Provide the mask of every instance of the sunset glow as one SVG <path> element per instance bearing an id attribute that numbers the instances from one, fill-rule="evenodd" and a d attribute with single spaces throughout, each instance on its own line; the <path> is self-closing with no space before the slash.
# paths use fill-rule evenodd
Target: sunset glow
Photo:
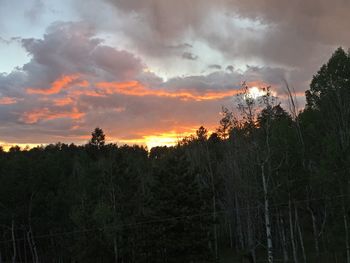
<path id="1" fill-rule="evenodd" d="M 17 103 L 17 100 L 15 98 L 7 97 L 2 97 L 4 98 L 0 98 L 0 105 L 9 105 Z"/>
<path id="2" fill-rule="evenodd" d="M 257 87 L 253 87 L 249 88 L 249 92 L 248 90 L 250 96 L 254 99 L 255 99 L 262 96 L 266 94 L 266 92 L 261 89 Z"/>
<path id="3" fill-rule="evenodd" d="M 69 84 L 70 84 L 75 80 L 79 78 L 79 75 L 75 74 L 76 75 L 69 75 L 63 76 L 52 83 L 50 88 L 46 89 L 44 89 L 28 88 L 27 91 L 28 94 L 37 94 L 50 95 L 59 93 L 62 89 L 67 88 Z"/>
<path id="4" fill-rule="evenodd" d="M 272 95 L 278 94 L 283 104 L 288 99 L 284 94 L 281 79 L 288 76 L 295 82 L 297 99 L 303 98 L 304 92 L 303 85 L 309 81 L 300 72 L 296 62 L 299 52 L 285 59 L 286 52 L 277 52 L 280 47 L 274 45 L 280 41 L 270 42 L 271 37 L 264 40 L 264 36 L 288 31 L 271 30 L 260 17 L 252 19 L 243 14 L 227 15 L 234 10 L 227 6 L 227 14 L 211 3 L 193 4 L 194 11 L 177 2 L 172 7 L 171 1 L 155 1 L 144 6 L 138 1 L 124 1 L 123 7 L 112 4 L 113 1 L 90 1 L 85 10 L 75 10 L 76 6 L 70 2 L 28 0 L 11 19 L 4 20 L 4 33 L 0 35 L 0 70 L 0 100 L 1 116 L 0 139 L 4 144 L 25 143 L 33 145 L 61 141 L 65 143 L 85 144 L 94 127 L 101 127 L 109 136 L 112 142 L 147 145 L 149 149 L 156 145 L 175 145 L 180 138 L 194 133 L 199 126 L 216 130 L 221 117 L 219 113 L 222 107 L 236 109 L 234 97 L 242 93 L 242 82 L 248 85 L 250 98 L 257 99 L 264 94 L 263 88 L 271 85 Z M 91 10 L 100 10 L 99 16 L 103 17 L 105 23 L 100 23 L 95 15 L 90 17 Z M 251 43 L 261 43 L 261 48 L 252 50 Z M 166 20 L 174 12 L 177 22 Z M 233 39 L 234 32 L 243 37 Z M 214 9 L 209 12 L 204 11 L 209 7 Z M 279 43 L 287 43 L 283 37 Z M 9 68 L 15 60 L 17 65 Z M 60 10 L 55 13 L 48 10 Z M 152 6 L 159 9 L 148 9 Z"/>
<path id="5" fill-rule="evenodd" d="M 60 262 L 172 263 L 275 262 L 350 262 L 350 198 L 349 194 L 350 132 L 350 0 L 317 1 L 239 0 L 0 0 L 0 263 L 31 262 L 53 263 Z"/>
<path id="6" fill-rule="evenodd" d="M 202 92 L 190 90 L 183 89 L 176 91 L 171 92 L 160 89 L 152 89 L 147 87 L 136 81 L 132 81 L 130 82 L 124 82 L 120 83 L 114 82 L 104 82 L 96 83 L 96 87 L 100 89 L 103 93 L 108 94 L 113 94 L 117 93 L 132 96 L 152 96 L 163 97 L 178 98 L 184 100 L 193 100 L 197 101 L 221 99 L 227 97 L 233 96 L 239 93 L 239 90 L 217 91 L 206 91 Z"/>

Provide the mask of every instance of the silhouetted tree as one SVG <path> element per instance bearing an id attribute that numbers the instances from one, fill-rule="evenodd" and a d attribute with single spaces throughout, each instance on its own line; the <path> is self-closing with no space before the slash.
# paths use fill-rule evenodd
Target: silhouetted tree
<path id="1" fill-rule="evenodd" d="M 97 149 L 101 149 L 105 144 L 105 135 L 102 129 L 98 127 L 96 128 L 95 128 L 91 135 L 93 135 L 92 136 L 89 142 L 90 145 L 96 147 Z"/>

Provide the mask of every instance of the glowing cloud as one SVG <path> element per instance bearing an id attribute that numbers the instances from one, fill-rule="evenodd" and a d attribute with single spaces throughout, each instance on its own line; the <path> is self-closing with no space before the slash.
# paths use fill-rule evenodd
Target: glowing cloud
<path id="1" fill-rule="evenodd" d="M 16 98 L 8 97 L 3 97 L 1 98 L 0 99 L 0 105 L 6 105 L 15 104 L 17 103 L 17 99 Z"/>
<path id="2" fill-rule="evenodd" d="M 169 91 L 162 89 L 152 89 L 147 87 L 143 85 L 137 81 L 132 81 L 128 82 L 102 82 L 96 83 L 96 87 L 100 89 L 107 94 L 115 94 L 117 93 L 132 96 L 152 96 L 163 97 L 178 98 L 182 100 L 193 100 L 197 101 L 214 100 L 220 99 L 231 96 L 235 95 L 241 92 L 240 90 L 235 90 L 205 91 L 202 93 L 192 90 L 187 90 L 183 89 L 176 91 Z"/>
<path id="3" fill-rule="evenodd" d="M 74 100 L 72 98 L 68 97 L 66 98 L 62 98 L 54 99 L 53 101 L 54 105 L 59 106 L 64 106 L 73 104 Z"/>
<path id="4" fill-rule="evenodd" d="M 86 113 L 79 112 L 78 109 L 74 108 L 70 113 L 70 111 L 60 112 L 55 112 L 51 110 L 48 108 L 44 108 L 42 109 L 37 109 L 32 111 L 26 112 L 21 116 L 21 121 L 22 121 L 27 124 L 32 124 L 36 123 L 41 120 L 51 120 L 63 118 L 68 118 L 76 120 L 81 119 L 85 114 Z"/>
<path id="5" fill-rule="evenodd" d="M 79 78 L 79 76 L 78 74 L 74 74 L 72 75 L 67 75 L 63 76 L 52 83 L 50 88 L 46 89 L 30 88 L 27 89 L 27 93 L 30 94 L 37 94 L 50 95 L 59 93 L 61 90 L 66 88 L 69 87 L 69 83 L 70 84 Z M 86 81 L 82 81 L 84 82 L 76 83 L 76 85 L 80 85 L 87 86 L 88 84 L 88 82 Z"/>

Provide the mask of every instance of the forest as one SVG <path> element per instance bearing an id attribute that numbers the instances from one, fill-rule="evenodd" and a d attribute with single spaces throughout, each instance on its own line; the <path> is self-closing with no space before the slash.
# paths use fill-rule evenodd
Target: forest
<path id="1" fill-rule="evenodd" d="M 264 90 L 264 95 L 257 99 L 250 96 L 245 85 L 241 94 L 232 100 L 234 111 L 223 107 L 217 130 L 211 134 L 201 126 L 194 135 L 182 139 L 175 147 L 162 146 L 149 149 L 139 146 L 108 144 L 103 130 L 99 127 L 93 130 L 90 141 L 85 145 L 58 143 L 26 150 L 14 145 L 7 153 L 0 148 L 0 263 L 11 262 L 97 262 L 136 263 L 267 262 L 350 262 L 350 187 L 350 53 L 339 47 L 313 77 L 309 89 L 305 92 L 306 104 L 301 111 L 297 110 L 294 91 L 285 83 L 289 108 L 284 109 L 267 86 Z"/>

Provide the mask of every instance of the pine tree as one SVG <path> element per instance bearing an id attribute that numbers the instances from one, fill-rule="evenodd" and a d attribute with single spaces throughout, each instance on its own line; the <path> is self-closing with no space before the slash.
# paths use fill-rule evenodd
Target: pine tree
<path id="1" fill-rule="evenodd" d="M 196 172 L 190 169 L 190 164 L 182 150 L 176 149 L 160 162 L 156 166 L 154 170 L 155 183 L 152 190 L 153 194 L 152 207 L 152 216 L 155 221 L 160 220 L 154 226 L 155 230 L 152 239 L 156 248 L 153 257 L 154 262 L 206 262 L 210 260 L 211 254 L 208 248 L 208 241 L 209 223 L 211 216 L 208 209 L 207 199 L 206 194 L 201 193 Z"/>

